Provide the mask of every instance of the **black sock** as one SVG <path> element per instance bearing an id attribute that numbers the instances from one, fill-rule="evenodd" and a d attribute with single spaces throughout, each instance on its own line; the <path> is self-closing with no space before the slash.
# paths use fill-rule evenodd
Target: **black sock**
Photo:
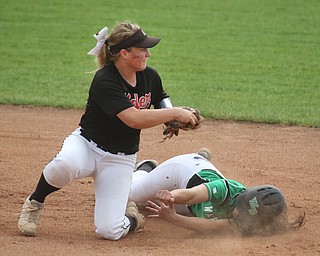
<path id="1" fill-rule="evenodd" d="M 125 216 L 129 219 L 130 223 L 130 227 L 129 231 L 134 231 L 137 225 L 137 222 L 135 218 L 134 217 L 128 216 L 127 215 Z"/>
<path id="2" fill-rule="evenodd" d="M 33 199 L 43 204 L 46 197 L 46 196 L 55 191 L 59 190 L 61 188 L 57 188 L 48 184 L 44 177 L 43 172 L 38 182 L 35 192 L 30 196 L 29 200 L 31 200 Z"/>
<path id="3" fill-rule="evenodd" d="M 147 163 L 143 163 L 138 169 L 139 170 L 143 170 L 149 173 L 150 172 L 156 167 L 154 165 L 153 167 L 150 163 L 146 162 Z"/>

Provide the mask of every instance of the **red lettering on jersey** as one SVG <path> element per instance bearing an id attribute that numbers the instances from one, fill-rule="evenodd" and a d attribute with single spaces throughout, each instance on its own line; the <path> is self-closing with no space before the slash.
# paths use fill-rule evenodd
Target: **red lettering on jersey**
<path id="1" fill-rule="evenodd" d="M 129 92 L 127 95 L 128 99 L 130 100 L 133 106 L 137 109 L 145 109 L 149 107 L 151 103 L 151 92 L 149 93 L 147 93 L 139 98 L 139 95 L 136 93 L 134 93 L 133 98 Z"/>

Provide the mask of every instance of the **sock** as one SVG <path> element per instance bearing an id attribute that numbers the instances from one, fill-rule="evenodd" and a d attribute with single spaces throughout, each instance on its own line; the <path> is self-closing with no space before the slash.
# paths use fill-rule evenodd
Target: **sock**
<path id="1" fill-rule="evenodd" d="M 134 217 L 128 216 L 127 215 L 125 216 L 129 219 L 130 223 L 130 227 L 129 232 L 132 231 L 134 231 L 136 227 L 137 223 L 136 219 Z"/>
<path id="2" fill-rule="evenodd" d="M 57 188 L 48 184 L 44 177 L 43 172 L 38 182 L 35 192 L 30 196 L 29 200 L 35 199 L 37 202 L 44 203 L 46 196 L 55 191 L 59 190 L 61 188 Z"/>
<path id="3" fill-rule="evenodd" d="M 149 173 L 150 172 L 156 167 L 152 166 L 147 162 L 145 163 L 144 163 L 140 166 L 138 170 L 143 170 Z"/>

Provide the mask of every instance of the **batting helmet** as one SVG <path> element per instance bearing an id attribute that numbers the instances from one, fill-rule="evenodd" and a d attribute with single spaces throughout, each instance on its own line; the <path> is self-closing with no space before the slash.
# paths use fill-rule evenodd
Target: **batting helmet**
<path id="1" fill-rule="evenodd" d="M 244 191 L 236 197 L 236 207 L 238 211 L 238 215 L 237 219 L 239 227 L 242 231 L 246 231 L 250 232 L 253 227 L 265 226 L 269 224 L 278 216 L 282 213 L 286 206 L 285 199 L 282 193 L 279 189 L 274 186 L 270 185 L 260 185 L 262 186 L 257 186 Z"/>

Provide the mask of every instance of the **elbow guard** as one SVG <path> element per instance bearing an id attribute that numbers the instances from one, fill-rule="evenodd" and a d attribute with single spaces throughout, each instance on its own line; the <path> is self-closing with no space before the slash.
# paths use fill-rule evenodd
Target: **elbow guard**
<path id="1" fill-rule="evenodd" d="M 161 101 L 157 107 L 158 108 L 162 108 L 160 109 L 167 108 L 172 108 L 173 106 L 173 105 L 170 98 L 168 97 L 166 98 L 165 98 Z"/>

